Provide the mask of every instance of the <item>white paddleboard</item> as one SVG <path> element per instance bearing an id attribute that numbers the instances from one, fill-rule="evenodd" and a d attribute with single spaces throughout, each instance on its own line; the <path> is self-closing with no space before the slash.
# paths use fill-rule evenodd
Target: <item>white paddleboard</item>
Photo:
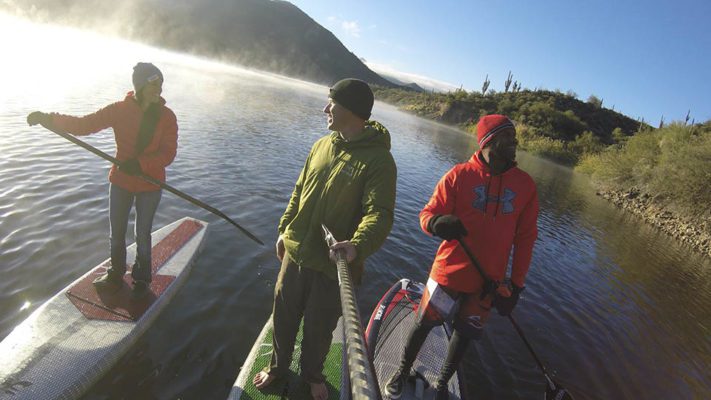
<path id="1" fill-rule="evenodd" d="M 124 276 L 124 286 L 118 291 L 107 293 L 95 289 L 91 282 L 109 266 L 109 260 L 94 268 L 38 308 L 0 343 L 0 399 L 24 400 L 51 399 L 73 399 L 79 397 L 116 363 L 147 329 L 185 281 L 207 233 L 207 223 L 186 217 L 152 233 L 153 278 L 148 296 L 137 300 L 130 298 L 130 272 Z M 127 260 L 134 260 L 136 245 L 127 247 Z"/>

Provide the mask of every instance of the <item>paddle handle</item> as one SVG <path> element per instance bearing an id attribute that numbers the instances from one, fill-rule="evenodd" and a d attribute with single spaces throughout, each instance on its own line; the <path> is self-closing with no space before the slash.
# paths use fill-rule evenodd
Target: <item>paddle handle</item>
<path id="1" fill-rule="evenodd" d="M 348 265 L 343 251 L 336 251 L 337 268 L 346 343 L 347 358 L 351 388 L 352 398 L 356 400 L 381 399 L 378 383 L 367 355 L 368 354 L 364 339 L 364 336 Z M 326 226 L 322 225 L 326 241 L 329 246 L 337 242 Z"/>

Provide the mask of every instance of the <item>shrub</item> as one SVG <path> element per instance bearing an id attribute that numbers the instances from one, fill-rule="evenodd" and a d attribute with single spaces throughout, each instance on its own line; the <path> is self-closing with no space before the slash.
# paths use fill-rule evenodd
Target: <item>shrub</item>
<path id="1" fill-rule="evenodd" d="M 525 124 L 517 124 L 517 137 L 520 149 L 536 155 L 550 159 L 568 165 L 573 165 L 577 160 L 577 155 L 569 151 L 563 141 L 543 136 L 538 128 Z"/>
<path id="2" fill-rule="evenodd" d="M 696 133 L 687 126 L 677 123 L 660 130 L 661 139 L 659 159 L 653 175 L 650 179 L 650 189 L 668 199 L 673 199 L 678 205 L 691 211 L 692 215 L 707 214 L 711 211 L 711 131 L 704 130 Z"/>
<path id="3" fill-rule="evenodd" d="M 629 138 L 624 145 L 611 147 L 597 154 L 587 153 L 581 159 L 575 170 L 591 175 L 598 184 L 617 189 L 624 189 L 630 186 L 635 186 L 679 208 L 685 213 L 703 218 L 711 215 L 711 126 L 702 125 L 690 127 L 675 123 L 658 130 L 644 130 Z"/>
<path id="4" fill-rule="evenodd" d="M 569 149 L 573 152 L 581 156 L 585 154 L 599 153 L 605 149 L 606 147 L 598 137 L 594 135 L 591 131 L 586 131 L 581 134 L 577 136 L 575 140 L 568 145 Z"/>

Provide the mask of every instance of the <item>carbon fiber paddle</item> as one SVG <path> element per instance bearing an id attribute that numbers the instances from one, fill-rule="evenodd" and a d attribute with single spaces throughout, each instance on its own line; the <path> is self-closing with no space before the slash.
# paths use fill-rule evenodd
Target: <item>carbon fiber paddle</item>
<path id="1" fill-rule="evenodd" d="M 550 377 L 545 367 L 536 354 L 520 327 L 511 314 L 509 314 L 508 318 L 521 338 L 542 372 L 547 381 L 547 385 L 544 400 L 573 400 L 572 395 L 564 388 Z M 460 245 L 484 280 L 487 282 L 493 282 L 493 280 L 489 278 L 473 254 L 463 241 L 459 240 L 458 241 Z"/>
<path id="2" fill-rule="evenodd" d="M 195 205 L 204 209 L 222 218 L 237 228 L 248 237 L 261 245 L 265 245 L 261 240 L 231 219 L 225 214 L 219 210 L 181 191 L 165 183 L 145 174 L 141 174 L 137 176 L 145 181 L 160 187 Z M 43 127 L 77 145 L 110 162 L 118 166 L 122 165 L 120 161 L 104 152 L 82 141 L 70 134 L 57 130 L 50 126 L 43 126 Z"/>

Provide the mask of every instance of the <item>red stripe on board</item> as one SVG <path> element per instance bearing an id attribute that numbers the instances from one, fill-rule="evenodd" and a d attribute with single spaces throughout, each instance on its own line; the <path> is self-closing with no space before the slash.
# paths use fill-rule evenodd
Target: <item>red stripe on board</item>
<path id="1" fill-rule="evenodd" d="M 153 246 L 151 255 L 152 259 L 152 274 L 155 274 L 160 267 L 172 256 L 204 226 L 202 224 L 194 220 L 187 220 L 183 222 L 174 230 L 160 242 L 157 245 Z"/>
<path id="2" fill-rule="evenodd" d="M 112 293 L 107 290 L 98 292 L 92 284 L 93 280 L 104 273 L 110 264 L 110 259 L 98 266 L 87 276 L 73 285 L 66 293 L 69 299 L 86 318 L 93 319 L 120 321 L 137 321 L 153 303 L 175 279 L 175 276 L 157 274 L 156 272 L 196 234 L 204 226 L 198 222 L 193 220 L 186 220 L 164 238 L 152 248 L 152 271 L 153 277 L 150 286 L 150 293 L 145 297 L 139 300 L 130 299 L 132 281 L 129 270 L 123 277 L 124 283 L 120 290 Z"/>

